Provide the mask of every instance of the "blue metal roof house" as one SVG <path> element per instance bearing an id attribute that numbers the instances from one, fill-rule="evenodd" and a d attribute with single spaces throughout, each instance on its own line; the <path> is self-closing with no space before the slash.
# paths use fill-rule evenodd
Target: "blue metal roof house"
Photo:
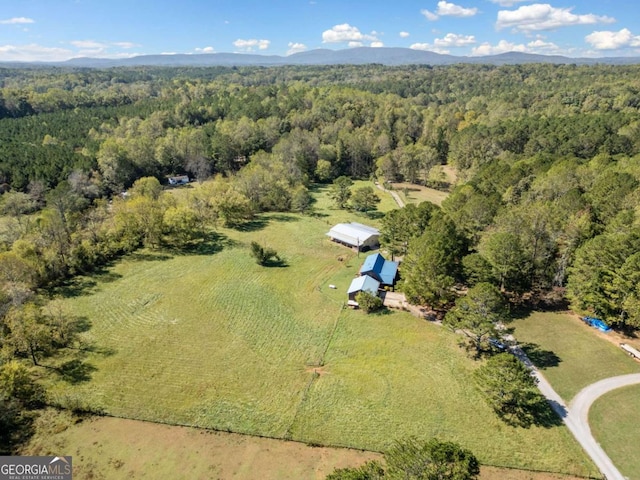
<path id="1" fill-rule="evenodd" d="M 365 260 L 360 269 L 360 275 L 369 276 L 379 281 L 383 285 L 393 286 L 396 280 L 398 269 L 398 262 L 390 261 L 386 260 L 379 252 L 368 256 Z"/>

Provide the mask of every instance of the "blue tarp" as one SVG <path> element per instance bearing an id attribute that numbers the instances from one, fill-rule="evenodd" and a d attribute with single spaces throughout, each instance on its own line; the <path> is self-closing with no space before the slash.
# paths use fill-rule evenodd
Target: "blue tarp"
<path id="1" fill-rule="evenodd" d="M 594 317 L 590 317 L 586 316 L 588 317 L 583 317 L 582 320 L 589 325 L 600 330 L 604 332 L 611 330 L 611 328 L 602 320 L 598 318 Z"/>

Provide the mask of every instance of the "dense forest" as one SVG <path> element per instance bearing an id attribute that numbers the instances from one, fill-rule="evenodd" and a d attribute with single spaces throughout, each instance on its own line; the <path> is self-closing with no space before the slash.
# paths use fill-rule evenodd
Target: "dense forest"
<path id="1" fill-rule="evenodd" d="M 390 212 L 383 218 L 383 247 L 404 258 L 402 288 L 411 300 L 437 307 L 452 306 L 459 289 L 489 282 L 515 300 L 559 291 L 579 313 L 589 312 L 622 329 L 640 328 L 640 66 L 588 66 L 535 64 L 497 67 L 478 65 L 384 67 L 380 65 L 253 68 L 0 69 L 0 213 L 9 226 L 0 240 L 0 305 L 2 357 L 22 356 L 37 364 L 40 355 L 74 340 L 59 316 L 37 308 L 37 292 L 98 268 L 110 260 L 142 246 L 186 248 L 203 239 L 215 224 L 236 225 L 263 211 L 310 211 L 312 184 L 336 182 L 338 190 L 350 178 L 376 178 L 382 182 L 406 181 L 452 190 L 441 208 L 427 203 Z M 206 183 L 189 195 L 188 204 L 179 204 L 161 188 L 169 176 L 182 174 Z M 450 186 L 442 175 L 442 164 L 455 169 L 459 181 Z M 31 394 L 16 402 L 34 402 Z"/>

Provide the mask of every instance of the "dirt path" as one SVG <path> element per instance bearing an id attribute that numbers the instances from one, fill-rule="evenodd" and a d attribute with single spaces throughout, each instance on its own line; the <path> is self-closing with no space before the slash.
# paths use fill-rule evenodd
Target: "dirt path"
<path id="1" fill-rule="evenodd" d="M 377 188 L 385 192 L 390 194 L 397 204 L 398 204 L 399 208 L 403 208 L 405 205 L 404 201 L 401 199 L 397 192 L 390 190 L 385 189 L 383 186 L 378 183 L 376 183 Z"/>
<path id="2" fill-rule="evenodd" d="M 552 408 L 562 419 L 565 424 L 599 469 L 607 480 L 625 480 L 624 476 L 620 473 L 608 456 L 592 435 L 588 421 L 588 414 L 590 406 L 596 399 L 610 391 L 627 385 L 640 384 L 640 374 L 623 375 L 602 380 L 586 387 L 574 398 L 569 407 L 564 402 L 551 385 L 519 347 L 513 347 L 512 351 L 519 358 L 531 369 L 534 375 L 538 380 L 538 388 L 547 399 Z"/>

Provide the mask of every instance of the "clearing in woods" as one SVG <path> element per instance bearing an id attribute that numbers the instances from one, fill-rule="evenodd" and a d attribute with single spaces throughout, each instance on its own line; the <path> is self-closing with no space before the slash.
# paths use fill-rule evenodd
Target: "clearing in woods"
<path id="1" fill-rule="evenodd" d="M 315 190 L 317 215 L 264 214 L 240 230 L 219 229 L 208 248 L 197 254 L 146 251 L 131 255 L 99 275 L 82 278 L 61 292 L 66 295 L 65 305 L 74 315 L 85 318 L 91 327 L 84 335 L 100 348 L 88 354 L 77 378 L 50 381 L 54 401 L 104 411 L 111 415 L 165 423 L 195 426 L 328 445 L 383 451 L 392 440 L 414 435 L 457 441 L 474 452 L 483 463 L 581 475 L 595 475 L 595 469 L 564 426 L 542 425 L 525 428 L 510 427 L 498 420 L 474 387 L 471 374 L 478 365 L 458 347 L 456 335 L 401 311 L 369 316 L 343 308 L 346 289 L 364 257 L 329 241 L 324 234 L 335 221 L 356 220 L 374 224 L 378 221 L 330 209 L 325 186 Z M 251 240 L 276 249 L 288 266 L 259 267 L 248 253 Z"/>

